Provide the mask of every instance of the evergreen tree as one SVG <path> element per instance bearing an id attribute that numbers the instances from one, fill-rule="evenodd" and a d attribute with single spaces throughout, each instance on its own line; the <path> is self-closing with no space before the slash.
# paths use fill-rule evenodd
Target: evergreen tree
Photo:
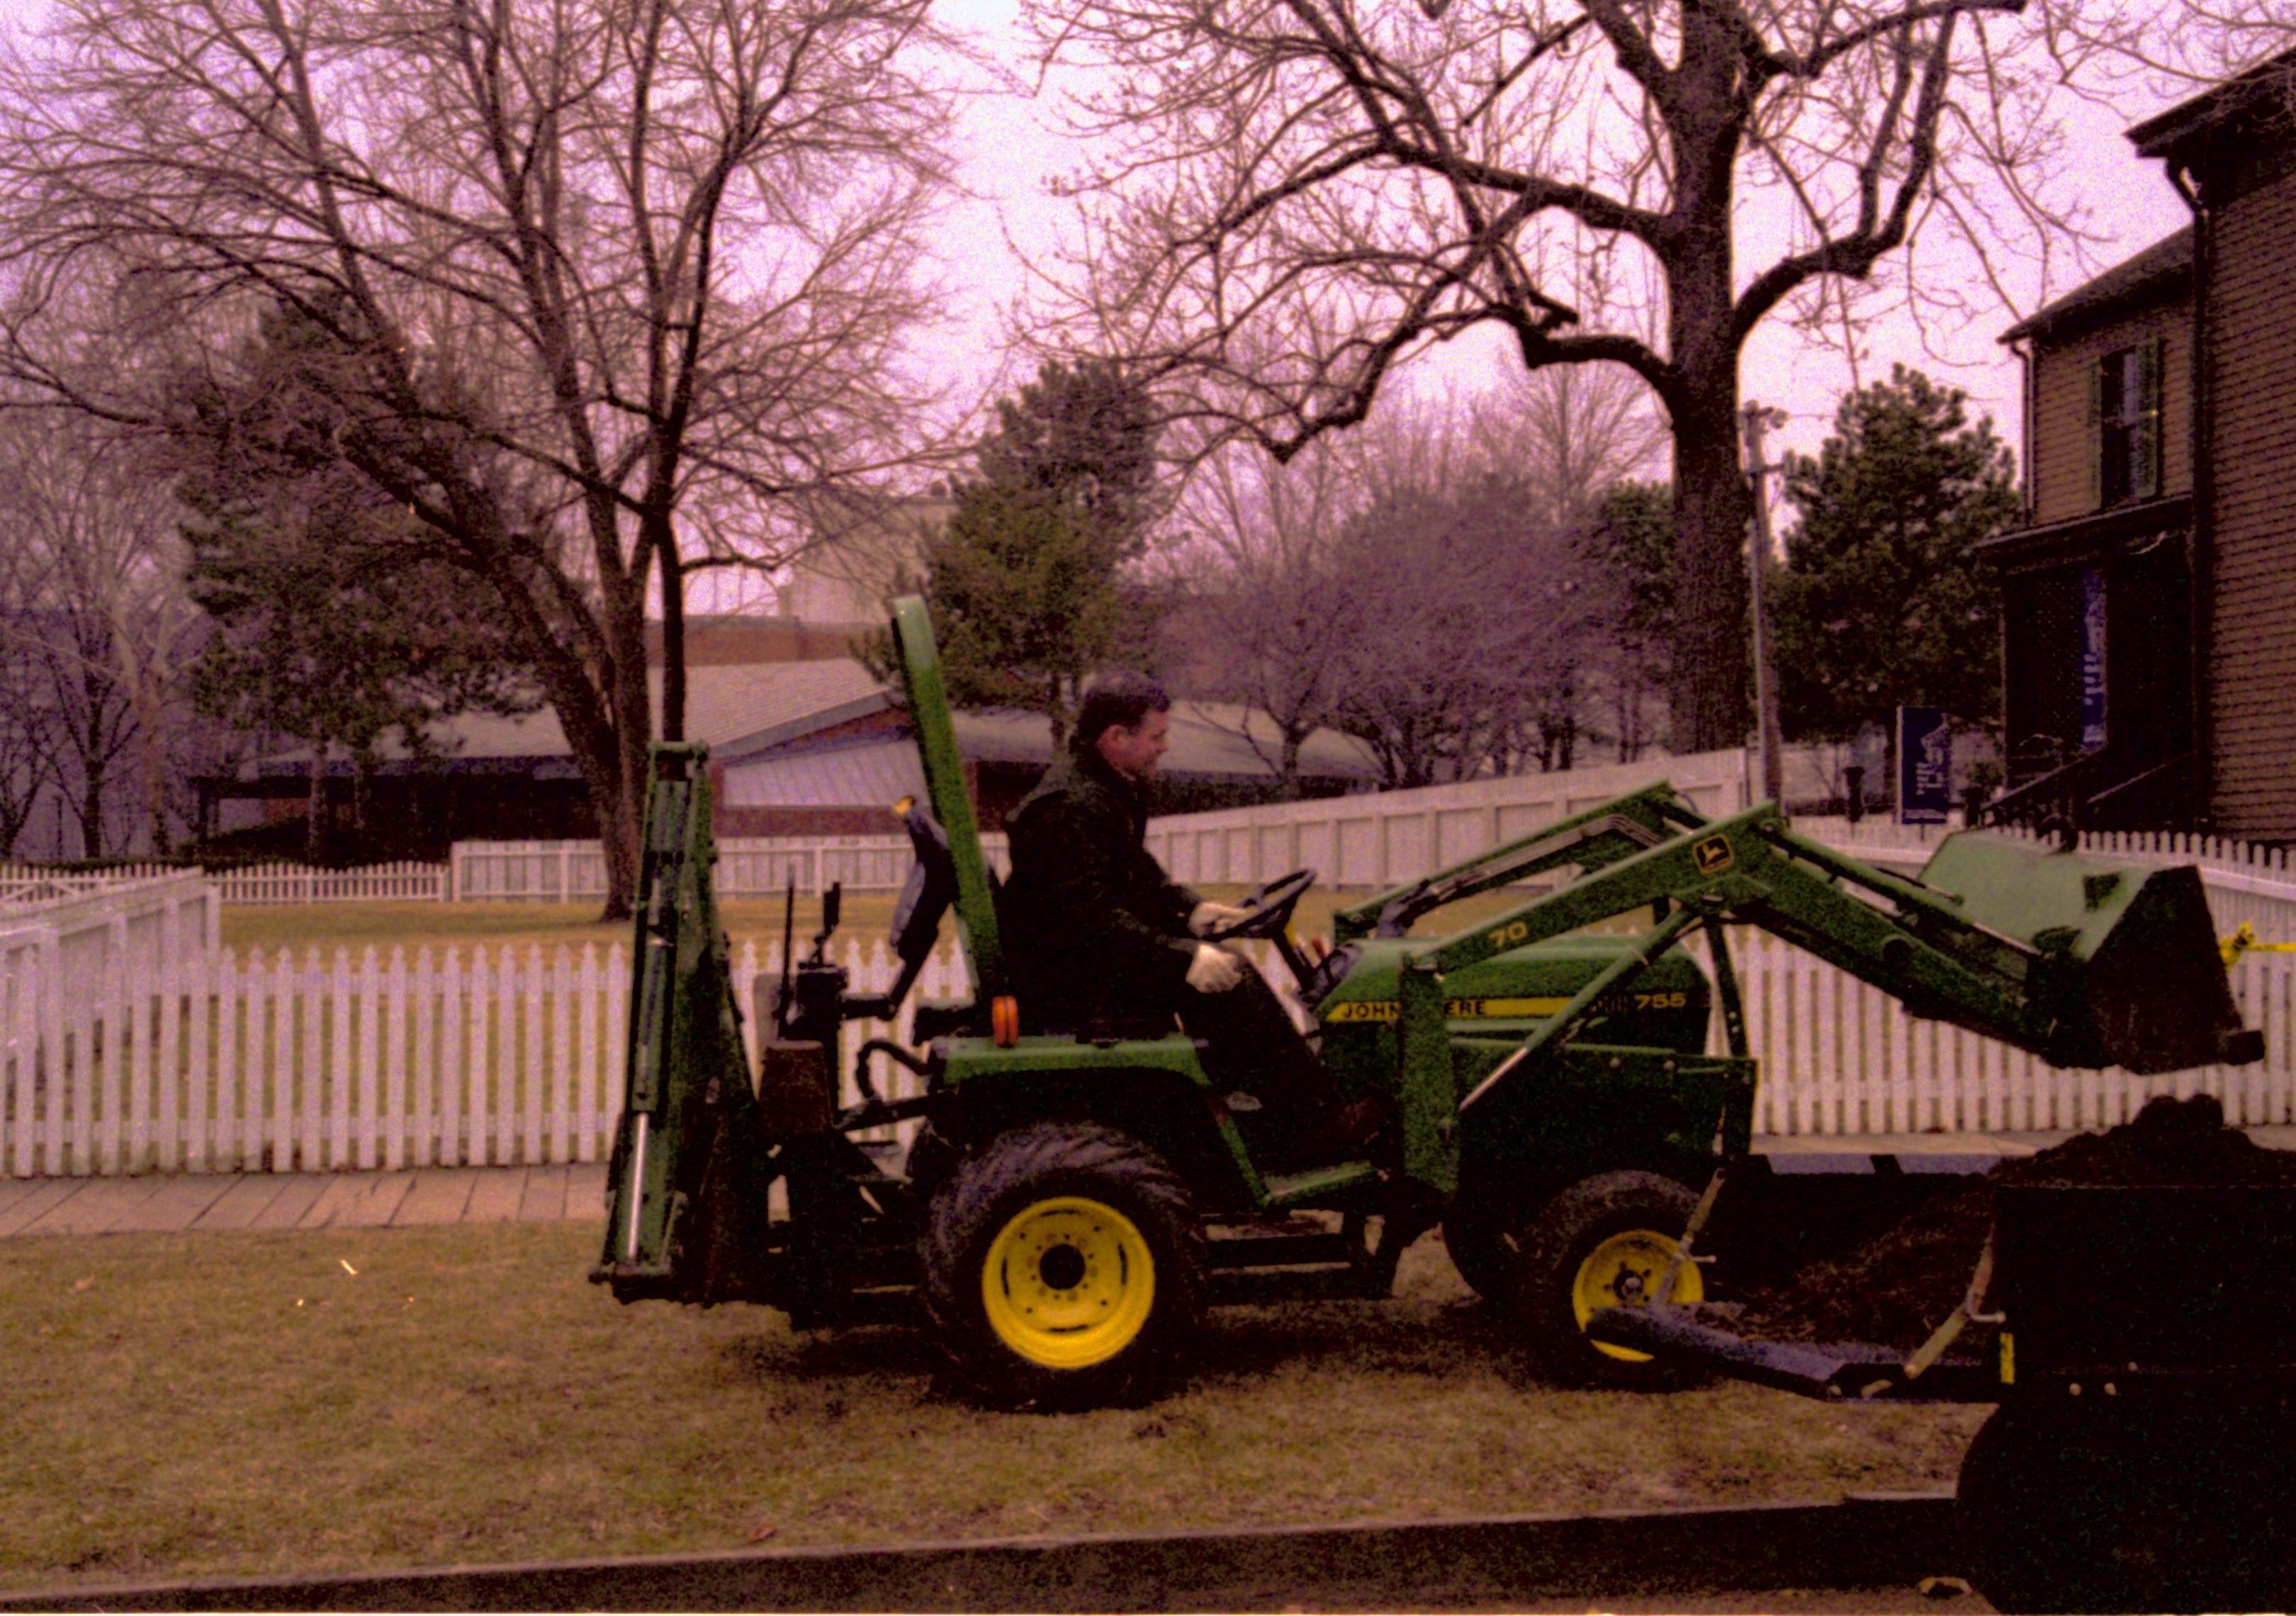
<path id="1" fill-rule="evenodd" d="M 976 477 L 960 484 L 947 528 L 928 551 L 925 594 L 931 605 L 951 698 L 961 705 L 1013 707 L 1045 714 L 1057 747 L 1065 737 L 1084 683 L 1114 660 L 1144 660 L 1157 614 L 1155 592 L 1128 571 L 1142 557 L 1154 511 L 1157 431 L 1147 398 L 1111 361 L 1090 359 L 1073 365 L 1047 361 L 1036 381 L 997 406 L 998 422 L 978 447 Z"/>
<path id="2" fill-rule="evenodd" d="M 1847 741 L 1870 723 L 1886 724 L 1897 705 L 1931 705 L 1972 721 L 1990 722 L 1999 704 L 1998 589 L 1973 547 L 2020 518 L 2012 452 L 1997 438 L 1990 418 L 1968 425 L 1965 394 L 1898 365 L 1886 381 L 1850 391 L 1840 405 L 1833 431 L 1815 457 L 1788 454 L 1784 461 L 1786 495 L 1798 512 L 1774 597 L 1782 727 L 1789 736 Z"/>

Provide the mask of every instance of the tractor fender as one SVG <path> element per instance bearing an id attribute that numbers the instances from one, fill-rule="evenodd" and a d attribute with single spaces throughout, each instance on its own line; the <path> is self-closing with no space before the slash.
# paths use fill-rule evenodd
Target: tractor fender
<path id="1" fill-rule="evenodd" d="M 1126 1134 L 1151 1148 L 1186 1181 L 1198 1207 L 1204 1211 L 1250 1210 L 1258 1202 L 1258 1183 L 1215 1092 L 1176 1071 L 1148 1067 L 1095 1067 L 1072 1070 L 1038 1070 L 968 1081 L 951 1091 L 947 1112 L 936 1118 L 935 1126 L 959 1151 L 971 1153 L 1016 1129 L 1047 1122 L 1093 1123 Z"/>

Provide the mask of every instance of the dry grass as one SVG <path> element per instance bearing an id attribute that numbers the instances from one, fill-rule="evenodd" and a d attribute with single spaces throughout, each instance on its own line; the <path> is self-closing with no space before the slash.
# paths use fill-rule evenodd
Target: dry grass
<path id="1" fill-rule="evenodd" d="M 560 944 L 620 945 L 627 950 L 634 939 L 631 922 L 603 923 L 597 904 L 480 902 L 455 904 L 365 901 L 276 906 L 226 905 L 221 913 L 223 945 L 239 950 L 316 947 L 327 957 L 337 947 L 460 947 L 542 945 L 546 950 Z M 783 905 L 777 900 L 742 900 L 721 906 L 721 915 L 735 943 L 753 939 L 761 949 L 782 935 Z M 845 900 L 842 935 L 880 935 L 890 927 L 891 899 L 872 896 Z M 795 918 L 801 942 L 818 923 L 818 903 L 800 898 Z"/>
<path id="2" fill-rule="evenodd" d="M 460 947 L 594 943 L 630 945 L 630 922 L 603 923 L 596 905 L 496 902 L 452 904 L 372 901 L 274 906 L 225 906 L 222 915 L 222 941 L 236 950 L 318 947 L 326 957 L 337 947 Z M 779 899 L 731 901 L 721 906 L 721 916 L 734 942 L 754 941 L 761 950 L 782 935 L 783 906 Z M 893 899 L 873 894 L 844 899 L 840 936 L 866 940 L 889 932 Z M 1415 935 L 1440 935 L 1504 912 L 1520 899 L 1496 892 L 1469 899 L 1421 923 Z M 1330 936 L 1334 910 L 1363 899 L 1364 891 L 1314 889 L 1296 911 L 1296 929 L 1301 936 Z M 801 943 L 819 923 L 818 902 L 800 897 L 796 910 L 797 932 Z M 1205 896 L 1232 900 L 1249 889 L 1234 885 L 1205 888 Z M 1640 915 L 1595 929 L 1639 929 L 1648 922 Z"/>
<path id="3" fill-rule="evenodd" d="M 1408 1255 L 1398 1300 L 1221 1310 L 1193 1385 L 1152 1408 L 1051 1418 L 981 1414 L 938 1392 L 924 1342 L 894 1329 L 799 1337 L 762 1309 L 623 1308 L 584 1280 L 596 1231 L 581 1225 L 16 1240 L 0 1243 L 0 1341 L 13 1382 L 0 1415 L 0 1587 L 63 1587 L 133 1578 L 267 1573 L 736 1547 L 756 1539 L 789 1546 L 1822 1497 L 1847 1489 L 1947 1486 L 1981 1409 L 1833 1408 L 1739 1386 L 1650 1398 L 1554 1391 L 1520 1380 L 1488 1312 L 1469 1298 L 1432 1240 Z"/>

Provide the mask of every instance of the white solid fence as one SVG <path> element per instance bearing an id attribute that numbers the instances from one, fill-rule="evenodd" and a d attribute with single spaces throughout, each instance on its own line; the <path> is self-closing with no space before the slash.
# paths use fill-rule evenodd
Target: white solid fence
<path id="1" fill-rule="evenodd" d="M 111 987 L 90 1000 L 68 997 L 55 972 L 11 971 L 0 1022 L 0 1176 L 362 1169 L 594 1161 L 609 1150 L 622 1100 L 628 964 L 621 946 L 348 952 L 162 957 L 111 975 Z M 1909 1018 L 1889 997 L 1772 938 L 1743 932 L 1733 939 L 1762 1078 L 1755 1126 L 1763 1134 L 2080 1129 L 2124 1121 L 2152 1094 L 2216 1093 L 2236 1124 L 2296 1121 L 2296 1064 L 2289 1038 L 2296 992 L 2296 955 L 2247 955 L 2233 969 L 2246 1021 L 2265 1030 L 2267 1056 L 2259 1065 L 2141 1079 L 2125 1073 L 2062 1071 L 1964 1030 Z M 841 954 L 859 992 L 882 991 L 894 971 L 884 945 L 853 942 Z M 747 1013 L 755 980 L 778 972 L 778 949 L 742 947 L 734 964 L 738 1001 Z M 964 992 L 962 968 L 947 949 L 931 963 L 911 1000 Z M 873 1056 L 874 1081 L 891 1098 L 915 1093 L 914 1075 Z M 907 1034 L 903 1025 L 856 1024 L 847 1039 Z M 847 1100 L 858 1097 L 842 1062 Z"/>
<path id="2" fill-rule="evenodd" d="M 13 896 L 0 901 L 0 1026 L 4 1026 L 34 972 L 39 972 L 70 1000 L 90 1001 L 106 991 L 119 973 L 147 977 L 164 956 L 201 959 L 219 944 L 220 901 L 213 884 L 196 871 L 169 870 L 159 875 L 74 877 L 57 882 L 14 882 L 7 889 Z"/>
<path id="3" fill-rule="evenodd" d="M 1316 869 L 1324 886 L 1383 888 L 1412 881 L 1628 792 L 1665 779 L 1710 816 L 1729 814 L 1750 805 L 1745 753 L 1730 751 L 1553 773 L 1489 778 L 1406 791 L 1368 793 L 1158 817 L 1148 824 L 1147 845 L 1175 879 L 1188 883 L 1259 884 L 1301 866 Z"/>
<path id="4" fill-rule="evenodd" d="M 723 838 L 718 841 L 717 894 L 721 899 L 781 898 L 793 880 L 799 892 L 816 897 L 837 882 L 849 894 L 899 891 L 914 858 L 906 835 L 874 836 Z M 455 843 L 445 895 L 452 901 L 510 900 L 556 902 L 603 901 L 607 889 L 604 860 L 598 843 L 594 841 L 471 841 Z M 984 855 L 999 872 L 1006 867 L 1006 842 L 1001 833 L 981 836 Z"/>

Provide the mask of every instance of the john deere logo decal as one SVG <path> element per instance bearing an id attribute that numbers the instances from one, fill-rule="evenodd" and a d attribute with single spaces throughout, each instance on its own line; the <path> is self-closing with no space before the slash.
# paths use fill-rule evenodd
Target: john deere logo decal
<path id="1" fill-rule="evenodd" d="M 1699 874 L 1710 876 L 1720 873 L 1729 867 L 1734 861 L 1733 850 L 1727 837 L 1717 834 L 1702 840 L 1693 844 L 1692 850 L 1694 864 Z"/>

